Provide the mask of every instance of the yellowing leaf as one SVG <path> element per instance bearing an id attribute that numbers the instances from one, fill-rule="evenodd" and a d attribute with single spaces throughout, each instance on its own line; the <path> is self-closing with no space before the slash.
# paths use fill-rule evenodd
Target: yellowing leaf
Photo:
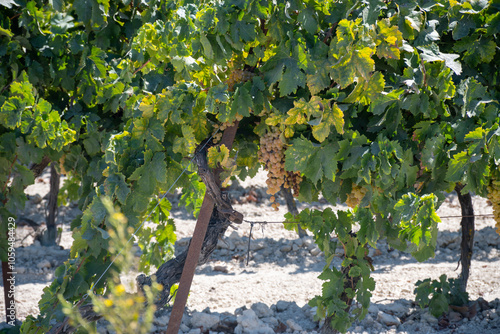
<path id="1" fill-rule="evenodd" d="M 336 105 L 338 104 L 333 104 L 332 108 L 324 112 L 321 120 L 319 124 L 312 126 L 312 133 L 315 139 L 322 143 L 327 137 L 330 133 L 331 125 L 335 126 L 336 131 L 340 134 L 344 132 L 343 128 L 344 126 L 343 111 Z"/>
<path id="2" fill-rule="evenodd" d="M 376 50 L 377 55 L 379 58 L 396 59 L 400 59 L 400 52 L 399 48 L 403 46 L 403 40 L 402 33 L 399 31 L 397 26 L 390 26 L 390 22 L 388 19 L 384 19 L 377 22 L 378 34 L 376 40 L 377 49 Z"/>
<path id="3" fill-rule="evenodd" d="M 336 129 L 336 130 L 339 134 L 343 134 L 344 132 L 344 128 L 343 130 L 344 124 L 344 116 L 343 111 L 336 105 L 338 104 L 334 104 L 330 112 L 333 119 L 333 123 Z"/>
<path id="4" fill-rule="evenodd" d="M 155 104 L 156 102 L 156 97 L 155 95 L 151 95 L 144 98 L 139 106 L 139 110 L 143 112 L 142 116 L 146 118 L 150 118 L 153 116 Z"/>
<path id="5" fill-rule="evenodd" d="M 214 146 L 209 148 L 207 153 L 208 165 L 212 168 L 216 168 L 218 164 L 219 164 L 224 167 L 227 165 L 229 157 L 229 149 L 224 145 L 220 145 L 222 146 Z"/>
<path id="6" fill-rule="evenodd" d="M 306 123 L 306 119 L 301 109 L 296 107 L 291 109 L 288 112 L 289 117 L 286 119 L 285 124 L 287 125 L 300 124 L 304 124 Z"/>
<path id="7" fill-rule="evenodd" d="M 371 58 L 374 53 L 374 48 L 366 47 L 359 50 L 353 50 L 350 54 L 346 54 L 341 61 L 333 66 L 331 73 L 333 79 L 343 88 L 353 83 L 356 79 L 360 77 L 366 80 L 370 77 L 370 73 L 374 70 L 374 60 Z"/>
<path id="8" fill-rule="evenodd" d="M 319 142 L 323 142 L 328 136 L 330 133 L 330 129 L 331 123 L 329 118 L 327 116 L 327 118 L 323 120 L 320 124 L 317 125 L 312 127 L 312 133 L 315 139 L 319 141 Z"/>
<path id="9" fill-rule="evenodd" d="M 285 125 L 303 124 L 307 123 L 308 119 L 312 116 L 318 117 L 322 115 L 322 110 L 324 110 L 324 105 L 321 98 L 318 96 L 313 96 L 309 101 L 305 101 L 302 97 L 299 101 L 294 101 L 294 108 L 290 109 L 288 112 L 289 117 L 285 121 Z"/>
<path id="10" fill-rule="evenodd" d="M 343 102 L 352 103 L 358 102 L 364 105 L 369 105 L 372 101 L 376 100 L 380 93 L 384 90 L 385 82 L 383 75 L 379 72 L 375 72 L 370 78 L 368 82 L 364 81 L 359 82 L 351 93 Z"/>

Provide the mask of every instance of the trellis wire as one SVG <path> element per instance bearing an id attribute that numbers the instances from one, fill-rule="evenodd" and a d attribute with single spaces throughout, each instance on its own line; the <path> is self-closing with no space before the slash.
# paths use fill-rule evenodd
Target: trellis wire
<path id="1" fill-rule="evenodd" d="M 250 227 L 248 243 L 247 249 L 246 264 L 248 266 L 250 258 L 250 247 L 251 243 L 253 226 L 256 224 L 260 224 L 263 228 L 267 224 L 300 224 L 300 222 L 275 221 L 250 221 L 246 219 L 242 221 L 251 225 Z M 494 214 L 480 214 L 476 215 L 455 215 L 445 216 L 439 217 L 442 219 L 465 218 L 475 217 L 480 218 L 494 218 Z"/>

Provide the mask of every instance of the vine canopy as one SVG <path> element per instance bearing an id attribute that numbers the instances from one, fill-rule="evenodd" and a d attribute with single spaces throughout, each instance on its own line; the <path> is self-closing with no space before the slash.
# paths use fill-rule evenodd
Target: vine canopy
<path id="1" fill-rule="evenodd" d="M 72 224 L 74 241 L 70 260 L 56 270 L 56 278 L 40 302 L 41 317 L 28 321 L 23 328 L 47 328 L 51 318 L 63 319 L 57 293 L 75 304 L 109 265 L 109 218 L 100 197 L 105 196 L 121 207 L 129 226 L 136 228 L 150 212 L 155 226 L 141 229 L 137 235 L 142 252 L 140 268 L 145 271 L 166 261 L 173 255 L 175 225 L 170 216 L 171 203 L 158 196 L 174 185 L 182 190 L 181 203 L 196 215 L 205 189 L 189 161 L 197 145 L 220 128 L 239 120 L 239 130 L 233 149 L 211 152 L 233 176 L 252 177 L 259 168 L 260 137 L 276 132 L 285 149 L 279 160 L 285 172 L 301 175 L 296 195 L 303 201 L 312 202 L 321 195 L 332 204 L 348 201 L 354 209 L 339 212 L 306 210 L 299 215 L 302 224 L 313 232 L 327 259 L 334 255 L 333 233 L 349 247 L 344 265 L 361 278 L 349 293 L 366 308 L 374 282 L 369 276 L 370 264 L 362 258 L 367 244 L 375 245 L 378 238 L 387 238 L 393 247 L 411 252 L 420 262 L 433 256 L 439 218 L 435 213 L 443 199 L 443 192 L 451 192 L 458 183 L 465 186 L 462 191 L 487 196 L 490 183 L 497 178 L 500 161 L 499 64 L 500 1 L 489 1 L 314 1 L 235 0 L 231 1 L 117 0 L 30 1 L 0 0 L 0 215 L 3 223 L 25 206 L 24 188 L 35 181 L 31 167 L 48 157 L 68 177 L 62 189 L 61 201 L 77 200 L 82 213 Z M 337 314 L 339 328 L 350 318 L 339 298 L 343 284 L 338 271 L 325 267 L 323 295 L 313 301 L 325 315 Z M 102 279 L 94 290 L 104 294 L 106 283 Z"/>

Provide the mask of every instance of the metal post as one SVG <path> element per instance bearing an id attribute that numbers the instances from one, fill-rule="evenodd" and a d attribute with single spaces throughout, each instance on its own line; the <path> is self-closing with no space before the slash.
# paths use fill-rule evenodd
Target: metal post
<path id="1" fill-rule="evenodd" d="M 214 206 L 214 200 L 207 194 L 205 194 L 202 206 L 200 210 L 197 222 L 189 248 L 180 281 L 167 329 L 165 334 L 178 334 L 188 296 L 201 251 L 203 243 Z M 221 145 L 223 144 L 231 150 L 237 128 L 239 122 L 235 122 L 235 124 L 224 131 L 221 141 Z M 215 170 L 216 182 L 220 183 L 219 177 L 221 170 Z"/>

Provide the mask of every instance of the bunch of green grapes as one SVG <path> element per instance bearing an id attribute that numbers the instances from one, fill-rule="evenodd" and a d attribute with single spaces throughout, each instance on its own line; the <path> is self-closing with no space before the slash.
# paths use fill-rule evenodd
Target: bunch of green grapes
<path id="1" fill-rule="evenodd" d="M 500 181 L 498 178 L 498 173 L 494 173 L 497 175 L 493 175 L 487 188 L 488 192 L 488 196 L 487 196 L 493 207 L 493 213 L 496 224 L 497 233 L 499 233 L 500 235 Z"/>
<path id="2" fill-rule="evenodd" d="M 351 193 L 347 195 L 346 204 L 348 207 L 353 208 L 359 205 L 361 201 L 367 193 L 367 189 L 363 187 L 358 186 L 357 184 L 353 184 L 352 187 Z"/>
<path id="3" fill-rule="evenodd" d="M 258 153 L 258 158 L 261 163 L 264 164 L 266 170 L 268 171 L 266 183 L 268 187 L 267 192 L 271 197 L 272 207 L 276 210 L 278 210 L 279 204 L 275 201 L 275 197 L 274 195 L 280 191 L 281 187 L 285 182 L 286 173 L 284 167 L 284 154 L 285 146 L 280 137 L 280 132 L 275 129 L 266 133 L 264 136 L 260 138 L 260 147 Z"/>
<path id="4" fill-rule="evenodd" d="M 245 70 L 237 69 L 235 69 L 231 71 L 231 72 L 228 79 L 227 78 L 226 83 L 228 86 L 228 91 L 234 91 L 234 87 L 236 84 L 245 82 L 251 79 L 255 74 L 249 71 Z"/>

